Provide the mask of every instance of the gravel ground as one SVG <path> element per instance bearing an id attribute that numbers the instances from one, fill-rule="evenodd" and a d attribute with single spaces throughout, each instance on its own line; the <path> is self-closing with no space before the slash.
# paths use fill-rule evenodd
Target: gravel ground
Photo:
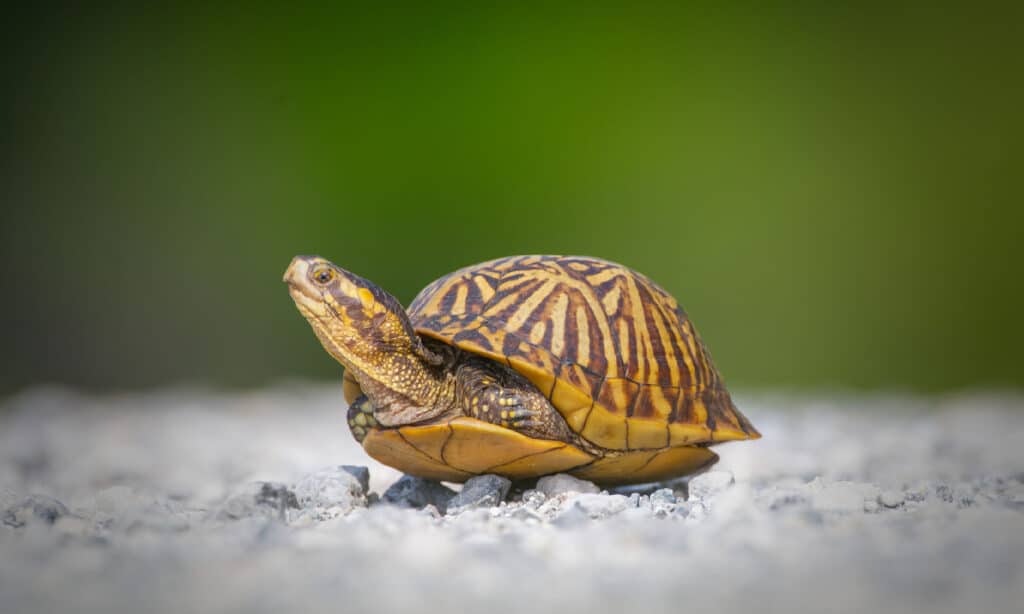
<path id="1" fill-rule="evenodd" d="M 695 608 L 729 612 L 1010 612 L 1024 604 L 1024 397 L 980 395 L 932 399 L 909 397 L 832 398 L 738 397 L 740 406 L 765 436 L 761 441 L 720 445 L 722 460 L 712 471 L 690 480 L 610 493 L 565 477 L 547 478 L 528 490 L 515 487 L 498 503 L 508 485 L 495 478 L 476 480 L 459 494 L 415 480 L 398 481 L 401 475 L 368 459 L 347 433 L 338 386 L 286 385 L 258 392 L 231 394 L 179 389 L 128 396 L 94 397 L 41 388 L 5 401 L 0 411 L 0 612 L 175 612 L 385 611 L 676 612 Z"/>

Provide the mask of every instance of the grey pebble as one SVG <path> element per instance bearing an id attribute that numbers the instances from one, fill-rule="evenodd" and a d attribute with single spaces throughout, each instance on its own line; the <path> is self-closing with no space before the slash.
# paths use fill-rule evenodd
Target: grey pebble
<path id="1" fill-rule="evenodd" d="M 650 494 L 649 499 L 652 505 L 666 505 L 675 504 L 677 500 L 675 496 L 674 491 L 668 488 L 661 488 Z"/>
<path id="2" fill-rule="evenodd" d="M 649 496 L 649 505 L 655 516 L 659 518 L 665 518 L 674 512 L 677 504 L 677 499 L 673 491 L 667 488 L 663 488 L 656 491 Z"/>
<path id="3" fill-rule="evenodd" d="M 358 481 L 362 488 L 363 493 L 368 494 L 369 492 L 369 483 L 370 475 L 369 470 L 366 466 L 342 465 L 339 468 L 355 477 Z"/>
<path id="4" fill-rule="evenodd" d="M 294 487 L 294 495 L 304 513 L 316 520 L 325 520 L 337 517 L 348 513 L 357 507 L 365 507 L 367 503 L 365 494 L 366 490 L 361 479 L 343 466 L 339 466 L 317 471 L 302 478 Z M 368 470 L 366 476 L 368 480 Z"/>
<path id="5" fill-rule="evenodd" d="M 429 504 L 434 506 L 442 513 L 446 513 L 448 502 L 456 493 L 438 482 L 408 475 L 404 475 L 384 492 L 381 498 L 383 502 L 388 503 L 402 507 L 419 509 Z"/>
<path id="6" fill-rule="evenodd" d="M 493 507 L 505 500 L 512 482 L 504 477 L 491 474 L 486 474 L 473 477 L 466 481 L 461 491 L 448 501 L 446 514 L 456 514 L 469 509 L 484 507 Z"/>
<path id="7" fill-rule="evenodd" d="M 895 508 L 901 506 L 904 502 L 905 498 L 903 493 L 891 490 L 886 490 L 881 493 L 878 498 L 878 503 L 888 508 Z"/>

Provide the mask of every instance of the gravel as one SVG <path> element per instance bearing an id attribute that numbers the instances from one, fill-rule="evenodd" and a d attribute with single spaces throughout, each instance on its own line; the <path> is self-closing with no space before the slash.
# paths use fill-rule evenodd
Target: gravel
<path id="1" fill-rule="evenodd" d="M 53 498 L 42 495 L 33 495 L 26 498 L 16 504 L 8 506 L 4 511 L 2 517 L 3 524 L 11 527 L 20 528 L 31 522 L 38 520 L 50 525 L 54 524 L 58 519 L 68 514 L 67 508 L 59 501 Z"/>
<path id="2" fill-rule="evenodd" d="M 552 476 L 531 484 L 511 485 L 496 476 L 482 476 L 459 488 L 406 477 L 369 459 L 347 434 L 339 387 L 294 384 L 241 394 L 182 389 L 95 398 L 57 389 L 33 389 L 0 405 L 0 612 L 179 612 L 382 611 L 676 612 L 691 609 L 725 612 L 1007 612 L 1024 603 L 1024 398 L 1011 395 L 974 395 L 932 399 L 907 396 L 826 398 L 740 397 L 741 406 L 766 437 L 759 441 L 718 446 L 722 461 L 708 472 L 685 481 L 607 490 L 570 476 Z"/>

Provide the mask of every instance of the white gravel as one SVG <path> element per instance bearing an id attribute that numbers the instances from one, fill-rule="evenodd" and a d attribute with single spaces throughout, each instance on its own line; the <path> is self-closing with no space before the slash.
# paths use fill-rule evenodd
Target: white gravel
<path id="1" fill-rule="evenodd" d="M 563 478 L 551 479 L 492 508 L 488 496 L 464 498 L 457 514 L 442 516 L 433 505 L 420 511 L 382 504 L 378 497 L 400 475 L 369 460 L 347 433 L 339 386 L 293 385 L 240 395 L 184 389 L 128 396 L 90 397 L 44 388 L 7 400 L 0 409 L 0 612 L 148 612 L 415 611 L 643 612 L 1010 612 L 1024 604 L 1024 398 L 983 394 L 937 399 L 898 397 L 811 399 L 739 396 L 739 404 L 764 435 L 762 441 L 719 446 L 722 463 L 687 484 L 607 493 Z M 365 493 L 358 469 L 339 470 L 341 464 L 368 466 L 371 492 Z"/>

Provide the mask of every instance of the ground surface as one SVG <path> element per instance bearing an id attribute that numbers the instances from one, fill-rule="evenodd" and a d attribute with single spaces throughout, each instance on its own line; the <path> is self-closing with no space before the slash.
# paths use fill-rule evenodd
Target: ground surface
<path id="1" fill-rule="evenodd" d="M 1024 399 L 980 395 L 936 400 L 889 398 L 819 400 L 740 397 L 739 402 L 765 439 L 721 446 L 722 463 L 687 487 L 624 494 L 512 493 L 512 502 L 444 516 L 434 508 L 406 509 L 382 504 L 338 464 L 369 466 L 371 493 L 382 493 L 399 475 L 370 461 L 347 435 L 338 387 L 283 387 L 239 396 L 176 390 L 144 395 L 96 398 L 40 389 L 6 401 L 0 413 L 0 612 L 138 612 L 427 611 L 633 612 L 732 611 L 1010 612 L 1024 602 Z"/>

